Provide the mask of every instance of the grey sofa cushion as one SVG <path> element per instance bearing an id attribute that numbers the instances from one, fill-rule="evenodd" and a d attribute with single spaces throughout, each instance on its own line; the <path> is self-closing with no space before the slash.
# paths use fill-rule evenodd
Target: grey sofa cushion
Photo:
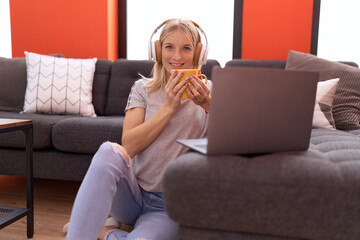
<path id="1" fill-rule="evenodd" d="M 336 78 L 340 78 L 333 102 L 333 115 L 337 129 L 345 130 L 360 129 L 360 69 L 355 67 L 348 66 L 340 63 L 334 62 L 319 58 L 313 55 L 294 51 L 290 51 L 288 57 L 285 68 L 291 70 L 295 70 L 318 71 L 320 74 L 320 81 Z"/>
<path id="2" fill-rule="evenodd" d="M 360 129 L 358 130 L 353 130 L 347 131 L 350 133 L 356 135 L 360 137 Z"/>
<path id="3" fill-rule="evenodd" d="M 27 81 L 26 65 L 25 58 L 6 58 L 0 57 L 0 110 L 11 111 L 20 111 L 23 109 L 25 92 Z"/>
<path id="4" fill-rule="evenodd" d="M 286 61 L 282 60 L 254 60 L 238 59 L 234 59 L 229 61 L 228 61 L 225 66 L 226 67 L 249 67 L 268 68 L 275 68 L 284 69 L 286 64 Z"/>
<path id="5" fill-rule="evenodd" d="M 105 111 L 105 115 L 124 115 L 124 111 L 127 103 L 127 99 L 131 89 L 131 87 L 135 81 L 141 78 L 138 74 L 141 74 L 146 77 L 149 77 L 152 70 L 153 64 L 152 62 L 144 60 L 133 60 L 119 59 L 113 62 L 111 72 L 111 76 L 108 91 L 108 96 Z"/>
<path id="6" fill-rule="evenodd" d="M 110 78 L 112 61 L 105 59 L 98 59 L 96 63 L 96 67 L 94 77 L 92 95 L 93 99 L 92 99 L 96 114 L 99 116 L 104 115 L 107 95 L 107 91 Z"/>
<path id="7" fill-rule="evenodd" d="M 153 66 L 152 62 L 145 60 L 131 60 L 119 59 L 114 62 L 112 66 L 111 75 L 108 92 L 108 97 L 105 111 L 105 115 L 124 115 L 124 111 L 127 103 L 127 99 L 133 84 L 136 80 L 140 79 L 139 73 L 146 77 L 150 77 Z M 201 71 L 211 80 L 212 74 L 212 69 L 216 66 L 220 66 L 217 60 L 209 59 L 206 65 L 203 66 Z"/>
<path id="8" fill-rule="evenodd" d="M 336 240 L 351 239 L 356 240 L 360 235 L 360 204 L 360 176 L 360 140 L 359 136 L 337 130 L 313 129 L 310 147 L 309 151 L 297 152 L 287 152 L 249 157 L 235 156 L 206 156 L 195 153 L 186 153 L 170 164 L 166 170 L 164 177 L 164 190 L 166 205 L 170 217 L 182 225 L 190 227 L 212 229 L 305 239 L 329 239 Z"/>
<path id="9" fill-rule="evenodd" d="M 51 139 L 52 129 L 55 123 L 61 120 L 68 118 L 72 118 L 74 116 L 57 115 L 35 114 L 20 114 L 16 112 L 6 112 L 0 111 L 0 118 L 28 119 L 33 120 L 33 149 L 43 149 L 52 148 L 52 141 Z M 25 139 L 24 134 L 20 131 L 13 132 L 0 134 L 0 147 L 4 147 L 25 148 Z"/>
<path id="10" fill-rule="evenodd" d="M 123 121 L 124 117 L 118 116 L 112 117 L 98 117 L 94 118 L 88 117 L 77 117 L 57 122 L 53 128 L 52 135 L 52 141 L 55 148 L 60 151 L 66 152 L 79 153 L 94 154 L 102 143 L 106 141 L 121 143 Z"/>

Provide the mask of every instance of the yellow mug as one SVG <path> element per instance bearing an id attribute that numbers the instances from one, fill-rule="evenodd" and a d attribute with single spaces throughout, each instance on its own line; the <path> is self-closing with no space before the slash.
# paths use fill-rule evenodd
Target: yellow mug
<path id="1" fill-rule="evenodd" d="M 207 83 L 207 79 L 206 75 L 200 73 L 202 72 L 198 69 L 176 69 L 178 70 L 172 69 L 171 72 L 172 73 L 176 71 L 178 71 L 178 74 L 183 71 L 184 73 L 182 77 L 181 78 L 178 83 L 179 83 L 188 77 L 194 75 L 198 77 L 201 77 L 205 79 L 205 84 Z M 186 91 L 186 90 L 182 93 L 181 98 L 186 99 L 190 98 L 189 97 Z M 187 87 L 188 90 L 191 91 L 189 87 Z"/>

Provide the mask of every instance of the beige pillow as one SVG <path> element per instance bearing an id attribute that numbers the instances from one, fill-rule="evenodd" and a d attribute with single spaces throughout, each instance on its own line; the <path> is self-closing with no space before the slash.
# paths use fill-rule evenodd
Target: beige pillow
<path id="1" fill-rule="evenodd" d="M 318 82 L 314 112 L 313 121 L 313 127 L 316 128 L 335 129 L 335 125 L 334 120 L 332 114 L 332 110 L 333 98 L 339 81 L 339 77 L 335 79 L 328 80 L 326 81 Z"/>

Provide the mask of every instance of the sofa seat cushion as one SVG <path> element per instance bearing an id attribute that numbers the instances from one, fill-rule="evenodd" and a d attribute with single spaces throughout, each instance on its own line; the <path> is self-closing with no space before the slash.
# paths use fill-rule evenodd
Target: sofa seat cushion
<path id="1" fill-rule="evenodd" d="M 34 114 L 20 114 L 17 112 L 10 112 L 0 111 L 0 118 L 26 119 L 31 119 L 33 122 L 33 149 L 43 149 L 52 148 L 52 142 L 51 138 L 52 130 L 54 124 L 61 120 L 68 118 L 72 118 L 72 116 L 58 115 Z M 20 131 L 16 131 L 14 132 L 0 134 L 0 147 L 4 147 L 25 148 L 25 139 L 24 134 Z"/>
<path id="2" fill-rule="evenodd" d="M 305 239 L 357 239 L 360 234 L 360 204 L 360 140 L 358 135 L 337 130 L 313 129 L 312 134 L 310 149 L 306 151 L 282 152 L 251 157 L 237 156 L 207 156 L 192 152 L 186 153 L 171 163 L 165 171 L 164 180 L 165 203 L 170 217 L 184 226 L 220 230 Z"/>
<path id="3" fill-rule="evenodd" d="M 328 131 L 324 129 L 313 129 L 311 136 L 310 147 L 312 150 L 321 152 L 326 159 L 334 163 L 343 164 L 348 164 L 352 162 L 356 163 L 354 167 L 358 166 L 358 172 L 360 172 L 360 130 L 355 130 L 348 132 L 338 131 L 340 130 L 332 131 Z"/>
<path id="4" fill-rule="evenodd" d="M 94 154 L 102 143 L 106 141 L 121 143 L 123 121 L 125 117 L 117 116 L 100 116 L 95 118 L 83 117 L 75 117 L 71 119 L 66 119 L 57 123 L 53 128 L 52 140 L 55 148 L 61 151 L 75 153 L 79 153 Z"/>

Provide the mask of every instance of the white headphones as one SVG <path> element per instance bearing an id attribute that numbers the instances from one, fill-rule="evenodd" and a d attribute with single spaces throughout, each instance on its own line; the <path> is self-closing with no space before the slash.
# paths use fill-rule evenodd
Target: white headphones
<path id="1" fill-rule="evenodd" d="M 168 22 L 172 20 L 173 19 L 169 19 L 160 24 L 153 32 L 150 38 L 150 40 L 148 46 L 148 50 L 149 60 L 155 62 L 162 62 L 161 45 L 159 40 L 152 42 L 152 38 L 155 33 L 163 26 Z M 208 53 L 208 41 L 205 33 L 200 26 L 196 23 L 192 21 L 191 21 L 202 33 L 205 37 L 206 43 L 206 45 L 204 45 L 200 42 L 198 42 L 195 48 L 195 53 L 194 57 L 195 61 L 196 62 L 200 65 L 206 64 Z"/>

